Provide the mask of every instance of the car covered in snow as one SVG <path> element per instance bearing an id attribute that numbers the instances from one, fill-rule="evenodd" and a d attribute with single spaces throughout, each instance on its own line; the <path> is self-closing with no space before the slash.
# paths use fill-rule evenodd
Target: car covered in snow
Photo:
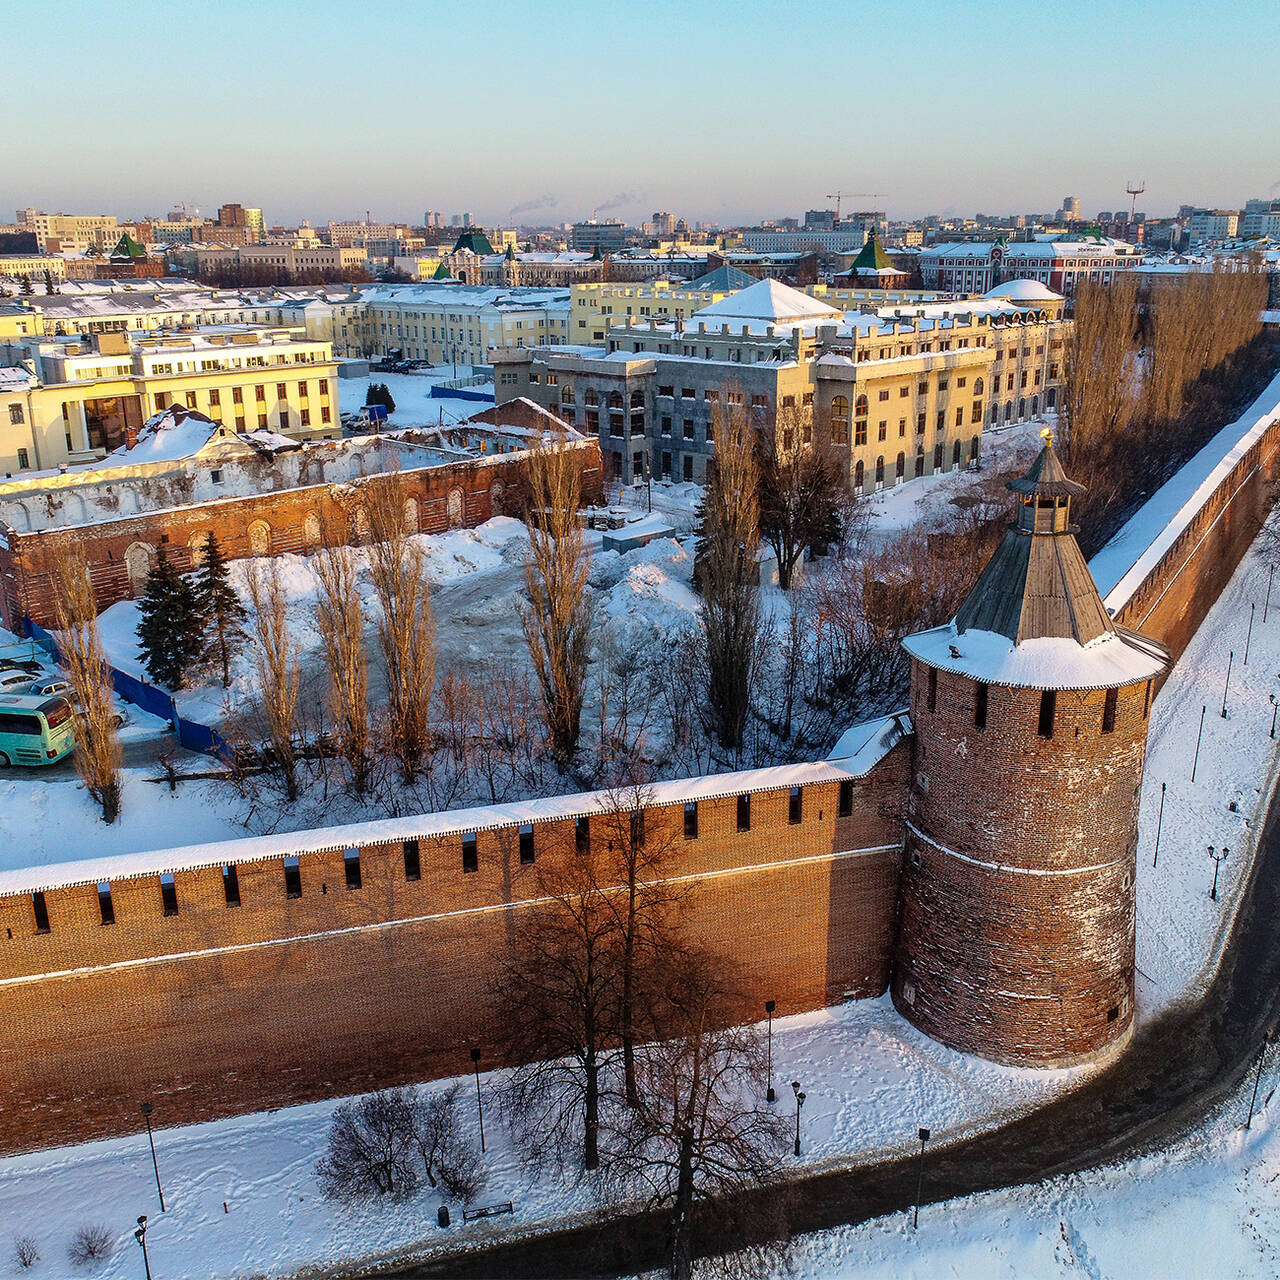
<path id="1" fill-rule="evenodd" d="M 81 708 L 73 687 L 69 681 L 62 677 L 51 676 L 30 683 L 25 691 L 33 696 L 46 697 L 61 696 L 67 698 L 78 712 Z M 113 697 L 113 727 L 120 728 L 128 723 L 128 715 L 120 701 Z"/>

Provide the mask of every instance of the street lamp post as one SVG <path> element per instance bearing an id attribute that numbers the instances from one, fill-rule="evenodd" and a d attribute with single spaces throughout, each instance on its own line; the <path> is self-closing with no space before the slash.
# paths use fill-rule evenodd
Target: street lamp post
<path id="1" fill-rule="evenodd" d="M 1280 701 L 1274 693 L 1270 693 L 1269 698 L 1270 702 L 1273 707 L 1273 716 L 1270 733 L 1270 737 L 1273 741 L 1276 737 L 1277 719 L 1277 712 L 1280 712 Z"/>
<path id="2" fill-rule="evenodd" d="M 142 1251 L 144 1262 L 144 1268 L 146 1280 L 151 1280 L 151 1275 L 149 1267 L 149 1259 L 146 1241 L 147 1217 L 144 1213 L 137 1218 L 137 1227 L 134 1233 L 136 1239 Z"/>
<path id="3" fill-rule="evenodd" d="M 798 1159 L 801 1154 L 800 1127 L 801 1119 L 801 1110 L 807 1095 L 800 1088 L 800 1081 L 792 1081 L 791 1085 L 796 1101 L 796 1122 L 794 1146 L 794 1154 Z"/>
<path id="4" fill-rule="evenodd" d="M 484 1125 L 483 1110 L 479 1063 L 481 1052 L 477 1046 L 469 1050 L 475 1075 L 481 1146 L 482 1153 L 486 1152 L 486 1145 Z"/>
<path id="5" fill-rule="evenodd" d="M 1167 783 L 1161 782 L 1161 794 L 1153 859 L 1153 870 L 1156 866 L 1158 861 L 1158 857 L 1162 828 L 1163 811 L 1165 802 L 1165 798 Z"/>
<path id="6" fill-rule="evenodd" d="M 161 1212 L 166 1212 L 165 1205 L 159 1172 L 150 1118 L 153 1111 L 153 1104 L 149 1101 L 145 1101 L 140 1104 L 140 1110 L 145 1122 L 153 1164 L 154 1173 Z"/>
<path id="7" fill-rule="evenodd" d="M 776 1101 L 776 1093 L 772 1081 L 772 1024 L 773 1016 L 776 1005 L 774 1000 L 766 1000 L 765 1007 L 768 1018 L 767 1049 L 767 1086 L 766 1101 L 772 1103 Z"/>
<path id="8" fill-rule="evenodd" d="M 931 1132 L 928 1128 L 920 1127 L 918 1133 L 920 1144 L 920 1151 L 918 1161 L 918 1168 L 917 1185 L 914 1203 L 913 1216 L 913 1229 L 918 1228 L 918 1222 L 919 1208 L 922 1194 L 925 1148 L 927 1142 L 931 1136 Z"/>
<path id="9" fill-rule="evenodd" d="M 1245 1130 L 1250 1129 L 1261 1081 L 1267 1048 L 1277 1034 L 1274 1030 L 1264 1035 L 1259 1055 L 1257 1071 L 1253 1088 Z"/>
<path id="10" fill-rule="evenodd" d="M 1224 689 L 1221 710 L 1221 718 L 1227 718 L 1227 701 L 1230 677 L 1234 656 L 1234 651 L 1229 651 L 1229 657 L 1224 684 Z"/>
<path id="11" fill-rule="evenodd" d="M 1208 846 L 1208 853 L 1214 864 L 1214 873 L 1211 891 L 1211 900 L 1216 901 L 1216 890 L 1221 862 L 1225 860 L 1229 854 L 1228 848 L 1224 846 L 1219 850 L 1212 846 Z"/>

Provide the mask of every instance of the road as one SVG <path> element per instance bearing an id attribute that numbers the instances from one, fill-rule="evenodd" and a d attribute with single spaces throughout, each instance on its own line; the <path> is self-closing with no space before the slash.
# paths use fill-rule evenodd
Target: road
<path id="1" fill-rule="evenodd" d="M 1201 1002 L 1169 1011 L 1137 1032 L 1125 1052 L 1083 1087 L 1025 1117 L 927 1156 L 923 1197 L 926 1203 L 1042 1180 L 1173 1142 L 1234 1087 L 1255 1063 L 1264 1033 L 1280 1021 L 1280 809 L 1273 798 L 1233 934 L 1213 983 Z M 408 1269 L 369 1272 L 365 1275 L 418 1280 L 428 1277 L 589 1277 L 634 1274 L 660 1265 L 664 1227 L 656 1215 L 635 1215 L 479 1251 L 443 1256 Z M 917 1166 L 913 1157 L 797 1180 L 787 1185 L 787 1224 L 793 1234 L 861 1221 L 909 1208 L 914 1198 Z M 750 1193 L 746 1207 L 776 1203 L 780 1191 L 775 1188 Z M 769 1214 L 748 1212 L 742 1217 L 759 1222 L 775 1220 Z"/>

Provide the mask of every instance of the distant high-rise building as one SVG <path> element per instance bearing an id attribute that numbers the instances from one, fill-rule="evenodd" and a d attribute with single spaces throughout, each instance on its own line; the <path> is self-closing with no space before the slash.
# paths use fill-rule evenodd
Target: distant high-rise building
<path id="1" fill-rule="evenodd" d="M 1064 221 L 1081 221 L 1081 202 L 1079 198 L 1074 196 L 1068 196 L 1063 198 L 1062 210 Z"/>
<path id="2" fill-rule="evenodd" d="M 804 216 L 804 229 L 809 230 L 829 230 L 834 229 L 836 214 L 834 210 L 807 210 Z"/>
<path id="3" fill-rule="evenodd" d="M 424 213 L 424 217 L 423 226 L 430 228 L 441 228 L 444 224 L 444 216 L 442 212 L 429 210 Z"/>
<path id="4" fill-rule="evenodd" d="M 664 238 L 670 237 L 675 233 L 676 219 L 674 215 L 668 212 L 655 212 L 652 216 L 654 227 L 654 233 L 657 237 Z"/>

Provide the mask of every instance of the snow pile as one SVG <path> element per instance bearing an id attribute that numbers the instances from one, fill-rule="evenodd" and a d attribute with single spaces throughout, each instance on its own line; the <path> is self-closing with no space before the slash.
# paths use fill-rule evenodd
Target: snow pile
<path id="1" fill-rule="evenodd" d="M 222 429 L 219 423 L 198 412 L 182 406 L 173 406 L 148 419 L 139 431 L 135 445 L 118 448 L 96 464 L 97 468 L 126 466 L 183 459 L 194 456 Z"/>

